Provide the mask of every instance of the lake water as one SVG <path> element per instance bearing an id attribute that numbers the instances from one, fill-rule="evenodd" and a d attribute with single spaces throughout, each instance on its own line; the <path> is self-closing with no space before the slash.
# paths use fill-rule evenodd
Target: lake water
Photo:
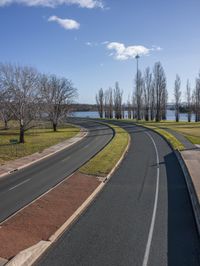
<path id="1" fill-rule="evenodd" d="M 99 116 L 98 112 L 87 112 L 83 111 L 85 112 L 75 112 L 74 111 L 73 116 L 77 117 L 88 118 L 99 118 Z M 170 121 L 174 121 L 175 119 L 175 111 L 171 110 L 167 110 L 167 120 Z M 187 113 L 181 113 L 180 116 L 180 121 L 187 121 Z M 192 115 L 192 121 L 195 121 L 195 117 L 196 116 Z M 125 113 L 125 118 L 129 117 L 128 116 L 128 114 L 126 111 Z"/>

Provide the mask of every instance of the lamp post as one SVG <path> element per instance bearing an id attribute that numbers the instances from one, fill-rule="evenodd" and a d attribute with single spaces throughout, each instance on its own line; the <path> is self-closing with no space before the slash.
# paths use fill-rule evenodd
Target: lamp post
<path id="1" fill-rule="evenodd" d="M 140 56 L 137 54 L 135 57 L 135 58 L 137 62 L 137 76 L 138 74 L 138 70 L 139 60 Z"/>
<path id="2" fill-rule="evenodd" d="M 137 97 L 136 101 L 138 101 L 138 94 L 139 86 L 138 82 L 139 84 L 138 77 L 139 64 L 139 60 L 140 56 L 137 54 L 135 57 L 137 64 L 137 74 L 136 89 L 136 97 Z M 140 112 L 139 107 L 137 102 L 137 120 L 140 120 Z"/>

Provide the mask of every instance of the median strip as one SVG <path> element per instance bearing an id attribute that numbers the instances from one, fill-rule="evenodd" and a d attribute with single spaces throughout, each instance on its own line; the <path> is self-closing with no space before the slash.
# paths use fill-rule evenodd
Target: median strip
<path id="1" fill-rule="evenodd" d="M 113 126 L 115 132 L 115 136 L 111 141 L 102 151 L 89 161 L 86 165 L 76 172 L 38 199 L 1 224 L 0 231 L 0 241 L 4 244 L 0 246 L 0 257 L 10 260 L 9 265 L 15 265 L 16 260 L 18 265 L 26 265 L 27 260 L 30 265 L 36 261 L 41 254 L 40 248 L 34 248 L 40 243 L 45 246 L 44 250 L 50 246 L 81 214 L 102 189 L 105 184 L 103 181 L 110 176 L 122 160 L 129 146 L 129 137 L 128 133 L 119 127 Z M 91 170 L 94 164 L 98 164 L 94 171 Z M 24 257 L 26 262 L 20 263 L 18 261 L 23 261 Z M 103 177 L 102 179 L 96 177 Z"/>

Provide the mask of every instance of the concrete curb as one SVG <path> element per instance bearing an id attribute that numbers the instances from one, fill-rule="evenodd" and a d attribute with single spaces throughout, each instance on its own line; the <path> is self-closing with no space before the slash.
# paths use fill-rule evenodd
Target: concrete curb
<path id="1" fill-rule="evenodd" d="M 178 160 L 182 170 L 184 174 L 185 179 L 189 193 L 193 210 L 196 222 L 199 235 L 200 237 L 200 205 L 199 201 L 194 185 L 192 181 L 192 179 L 189 172 L 184 160 L 181 154 L 177 149 L 175 152 L 174 152 Z"/>
<path id="2" fill-rule="evenodd" d="M 0 266 L 3 266 L 9 261 L 0 257 Z"/>
<path id="3" fill-rule="evenodd" d="M 130 134 L 127 146 L 121 157 L 117 163 L 110 172 L 93 192 L 83 203 L 66 222 L 50 237 L 48 241 L 41 241 L 35 245 L 27 249 L 22 251 L 6 264 L 6 266 L 30 266 L 34 264 L 41 256 L 42 254 L 46 252 L 49 247 L 59 238 L 63 235 L 63 234 L 81 215 L 98 195 L 102 190 L 108 181 L 119 166 L 123 160 L 127 153 L 129 149 L 131 141 Z"/>
<path id="4" fill-rule="evenodd" d="M 47 249 L 51 244 L 51 242 L 45 241 L 40 241 L 40 242 L 33 246 L 21 252 L 7 263 L 6 266 L 27 266 L 32 265 L 35 261 L 35 257 L 38 256 L 42 255 Z"/>
<path id="5" fill-rule="evenodd" d="M 2 178 L 12 173 L 25 168 L 45 159 L 65 149 L 66 149 L 79 142 L 88 135 L 88 131 L 84 128 L 81 127 L 81 131 L 75 136 L 67 141 L 69 141 L 69 143 L 63 147 L 40 158 L 18 167 L 19 168 L 13 169 L 0 175 L 0 178 Z"/>

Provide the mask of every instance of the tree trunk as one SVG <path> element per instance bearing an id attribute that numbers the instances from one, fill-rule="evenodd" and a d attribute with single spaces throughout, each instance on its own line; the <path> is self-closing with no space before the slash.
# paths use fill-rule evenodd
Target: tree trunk
<path id="1" fill-rule="evenodd" d="M 191 113 L 189 111 L 188 116 L 188 122 L 191 122 Z"/>
<path id="2" fill-rule="evenodd" d="M 57 124 L 55 123 L 53 123 L 53 131 L 56 132 L 57 130 Z"/>
<path id="3" fill-rule="evenodd" d="M 176 122 L 179 122 L 179 114 L 176 114 Z"/>
<path id="4" fill-rule="evenodd" d="M 20 141 L 18 142 L 23 143 L 25 142 L 24 137 L 24 128 L 21 124 L 20 127 Z"/>
<path id="5" fill-rule="evenodd" d="M 4 130 L 8 130 L 8 121 L 6 119 L 4 122 Z"/>

